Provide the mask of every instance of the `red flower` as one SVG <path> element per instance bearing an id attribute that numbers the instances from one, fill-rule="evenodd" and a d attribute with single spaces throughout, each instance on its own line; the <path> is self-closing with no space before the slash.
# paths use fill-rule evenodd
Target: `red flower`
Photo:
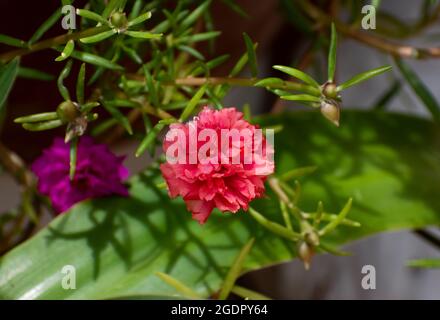
<path id="1" fill-rule="evenodd" d="M 201 223 L 205 222 L 214 208 L 235 213 L 241 208 L 247 210 L 250 201 L 263 195 L 265 190 L 264 185 L 265 177 L 274 172 L 273 151 L 272 145 L 268 144 L 260 129 L 243 119 L 243 114 L 234 108 L 226 108 L 219 111 L 215 111 L 205 107 L 196 118 L 185 124 L 178 123 L 172 124 L 164 142 L 163 148 L 167 156 L 167 162 L 161 165 L 161 170 L 168 187 L 170 197 L 182 196 L 193 217 Z"/>

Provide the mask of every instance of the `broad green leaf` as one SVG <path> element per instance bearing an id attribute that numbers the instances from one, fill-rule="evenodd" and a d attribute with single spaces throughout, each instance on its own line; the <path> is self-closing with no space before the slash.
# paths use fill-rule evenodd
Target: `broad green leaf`
<path id="1" fill-rule="evenodd" d="M 252 236 L 256 241 L 243 266 L 243 272 L 290 260 L 295 257 L 294 244 L 278 237 L 262 228 L 248 213 L 224 214 L 214 211 L 204 226 L 193 220 L 180 199 L 170 200 L 166 190 L 160 190 L 155 186 L 162 181 L 151 174 L 140 174 L 130 180 L 130 198 L 114 197 L 83 202 L 51 222 L 49 226 L 5 255 L 0 260 L 0 297 L 11 299 L 98 299 L 135 296 L 152 297 L 176 296 L 176 290 L 156 276 L 156 272 L 163 272 L 180 281 L 205 299 L 219 290 L 227 273 L 240 250 Z M 320 199 L 324 202 L 327 211 L 336 212 L 353 196 L 353 205 L 348 218 L 361 222 L 362 228 L 352 228 L 341 225 L 322 239 L 324 247 L 331 251 L 337 246 L 375 233 L 440 225 L 440 205 L 437 185 L 440 178 L 440 128 L 428 121 L 403 115 L 344 110 L 344 125 L 338 129 L 314 112 L 298 112 L 271 116 L 258 122 L 263 126 L 283 125 L 285 129 L 276 136 L 275 143 L 275 155 L 278 175 L 295 168 L 313 164 L 319 167 L 315 172 L 303 178 L 303 195 L 299 204 L 304 210 L 313 211 Z M 273 194 L 268 190 L 267 197 L 252 202 L 252 206 L 269 219 L 282 223 L 282 215 Z M 64 290 L 60 283 L 65 274 L 60 272 L 66 264 L 76 267 L 77 290 Z"/>
<path id="2" fill-rule="evenodd" d="M 1 111 L 13 85 L 17 75 L 19 67 L 19 59 L 17 58 L 10 62 L 6 65 L 0 67 L 0 111 Z"/>
<path id="3" fill-rule="evenodd" d="M 337 92 L 342 91 L 359 83 L 381 74 L 388 71 L 393 67 L 389 66 L 384 66 L 374 69 L 370 70 L 355 76 L 349 80 L 343 83 L 337 87 Z"/>
<path id="4" fill-rule="evenodd" d="M 411 68 L 407 63 L 400 59 L 395 59 L 396 64 L 402 74 L 420 99 L 428 110 L 432 115 L 434 120 L 440 123 L 440 106 L 437 100 L 426 86 L 418 76 Z"/>
<path id="5" fill-rule="evenodd" d="M 337 33 L 336 28 L 334 23 L 332 23 L 331 28 L 331 35 L 329 52 L 328 59 L 328 81 L 333 82 L 336 68 L 336 64 L 337 46 Z"/>
<path id="6" fill-rule="evenodd" d="M 272 67 L 277 70 L 281 71 L 306 83 L 316 88 L 320 88 L 320 85 L 310 76 L 300 70 L 294 68 L 283 66 L 276 65 Z"/>
<path id="7" fill-rule="evenodd" d="M 252 77 L 257 77 L 258 71 L 258 69 L 256 55 L 254 47 L 255 47 L 252 41 L 249 36 L 245 33 L 243 33 L 243 37 L 245 42 L 247 53 L 249 63 L 251 70 Z"/>

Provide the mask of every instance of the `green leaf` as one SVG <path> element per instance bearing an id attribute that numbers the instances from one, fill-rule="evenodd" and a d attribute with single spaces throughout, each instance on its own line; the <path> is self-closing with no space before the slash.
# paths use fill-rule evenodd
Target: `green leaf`
<path id="1" fill-rule="evenodd" d="M 28 43 L 32 44 L 39 40 L 55 23 L 57 23 L 62 15 L 61 10 L 59 7 L 41 26 L 37 29 L 31 38 Z"/>
<path id="2" fill-rule="evenodd" d="M 143 173 L 130 180 L 130 198 L 113 197 L 82 202 L 58 217 L 29 240 L 13 249 L 0 259 L 0 297 L 7 299 L 96 299 L 133 296 L 158 297 L 174 297 L 179 293 L 156 276 L 156 272 L 163 272 L 180 281 L 205 299 L 220 290 L 224 278 L 241 249 L 250 237 L 255 237 L 255 244 L 243 264 L 243 273 L 295 258 L 294 244 L 277 237 L 260 226 L 248 213 L 224 214 L 215 210 L 203 226 L 194 221 L 181 199 L 170 200 L 166 190 L 160 190 L 155 186 L 162 181 L 152 174 Z M 348 217 L 361 223 L 361 228 L 341 226 L 321 239 L 325 248 L 332 248 L 376 233 L 425 227 L 440 224 L 438 193 L 438 182 L 440 178 L 440 129 L 432 122 L 404 115 L 344 110 L 344 127 L 335 127 L 315 112 L 296 112 L 270 116 L 259 121 L 262 127 L 282 125 L 286 128 L 276 136 L 275 143 L 277 173 L 281 175 L 295 168 L 313 164 L 320 168 L 304 180 L 300 206 L 306 210 L 315 210 L 319 199 L 324 201 L 326 209 L 333 212 L 342 207 L 348 198 L 353 197 L 353 205 Z M 282 223 L 282 216 L 274 194 L 268 189 L 267 197 L 253 201 L 251 205 L 269 219 Z M 60 272 L 66 264 L 76 267 L 77 290 L 63 290 L 61 280 L 66 275 Z"/>
<path id="3" fill-rule="evenodd" d="M 261 87 L 270 87 L 276 85 L 281 85 L 285 82 L 282 79 L 274 77 L 270 77 L 261 80 L 254 84 L 254 86 Z"/>
<path id="4" fill-rule="evenodd" d="M 20 66 L 18 70 L 17 76 L 22 78 L 39 80 L 44 81 L 49 81 L 54 79 L 55 77 L 54 75 L 38 70 L 30 68 L 28 68 Z"/>
<path id="5" fill-rule="evenodd" d="M 63 123 L 61 120 L 57 119 L 56 120 L 46 121 L 47 122 L 31 123 L 23 123 L 23 128 L 29 131 L 41 131 L 53 129 L 59 127 L 63 125 Z"/>
<path id="6" fill-rule="evenodd" d="M 0 112 L 3 107 L 13 85 L 17 75 L 19 66 L 19 60 L 17 57 L 6 65 L 0 67 Z"/>
<path id="7" fill-rule="evenodd" d="M 84 18 L 92 20 L 100 23 L 104 25 L 110 25 L 109 21 L 105 19 L 105 18 L 94 12 L 84 9 L 77 9 L 76 12 L 76 14 Z"/>
<path id="8" fill-rule="evenodd" d="M 150 39 L 160 39 L 163 35 L 160 33 L 154 33 L 143 31 L 126 31 L 123 33 L 133 38 Z"/>
<path id="9" fill-rule="evenodd" d="M 27 43 L 25 41 L 15 38 L 2 34 L 0 34 L 0 43 L 15 47 L 23 48 L 27 47 Z"/>
<path id="10" fill-rule="evenodd" d="M 156 275 L 160 278 L 166 283 L 174 288 L 185 297 L 192 299 L 201 299 L 201 298 L 198 294 L 178 280 L 166 274 L 161 272 L 157 272 Z"/>
<path id="11" fill-rule="evenodd" d="M 248 61 L 248 54 L 247 52 L 243 54 L 234 66 L 231 71 L 229 75 L 231 77 L 233 77 L 239 74 Z M 254 46 L 254 49 L 255 51 L 258 46 L 256 43 Z"/>
<path id="12" fill-rule="evenodd" d="M 134 134 L 130 123 L 128 119 L 116 108 L 103 102 L 103 105 L 106 110 L 112 115 L 112 117 L 116 119 L 130 135 Z"/>
<path id="13" fill-rule="evenodd" d="M 281 71 L 306 83 L 316 88 L 320 88 L 320 85 L 311 77 L 305 73 L 300 70 L 294 68 L 283 66 L 276 65 L 272 67 L 277 70 Z"/>
<path id="14" fill-rule="evenodd" d="M 316 102 L 320 102 L 321 101 L 319 97 L 314 96 L 306 94 L 296 94 L 294 95 L 282 95 L 281 98 L 285 100 L 298 101 Z"/>
<path id="15" fill-rule="evenodd" d="M 411 267 L 420 268 L 440 268 L 440 259 L 438 258 L 436 259 L 423 259 L 411 260 L 407 262 L 407 266 Z"/>
<path id="16" fill-rule="evenodd" d="M 69 60 L 66 64 L 62 71 L 61 71 L 59 76 L 57 80 L 57 84 L 59 91 L 61 95 L 65 101 L 71 100 L 70 95 L 68 90 L 63 83 L 64 79 L 68 77 L 70 73 L 72 65 L 72 60 Z"/>
<path id="17" fill-rule="evenodd" d="M 61 61 L 62 61 L 68 58 L 74 50 L 75 44 L 73 40 L 69 40 L 66 44 L 63 50 L 60 55 L 54 60 L 58 62 Z"/>
<path id="18" fill-rule="evenodd" d="M 253 77 L 257 77 L 258 73 L 257 58 L 256 60 L 255 46 L 249 36 L 245 33 L 243 33 L 243 37 L 245 42 L 247 53 L 249 64 L 251 69 L 251 73 Z"/>
<path id="19" fill-rule="evenodd" d="M 282 180 L 286 182 L 290 180 L 298 179 L 299 178 L 310 174 L 316 171 L 317 167 L 315 166 L 305 166 L 307 167 L 296 168 L 288 171 L 283 174 L 280 178 Z"/>
<path id="20" fill-rule="evenodd" d="M 185 52 L 191 55 L 200 60 L 205 60 L 204 56 L 197 50 L 189 46 L 181 45 L 180 44 L 177 48 L 180 50 Z"/>
<path id="21" fill-rule="evenodd" d="M 431 114 L 436 122 L 440 122 L 440 106 L 438 102 L 430 91 L 418 76 L 411 68 L 407 63 L 400 59 L 395 59 L 396 64 L 403 76 Z"/>
<path id="22" fill-rule="evenodd" d="M 143 60 L 142 59 L 138 54 L 136 50 L 133 49 L 122 44 L 121 43 L 121 47 L 124 52 L 136 63 L 138 64 L 142 64 Z"/>
<path id="23" fill-rule="evenodd" d="M 178 31 L 179 33 L 183 32 L 193 24 L 194 24 L 199 17 L 206 11 L 209 6 L 211 2 L 211 0 L 206 0 L 208 1 L 205 1 L 198 7 L 194 10 L 183 20 L 180 23 Z"/>
<path id="24" fill-rule="evenodd" d="M 143 68 L 146 83 L 148 90 L 150 101 L 153 105 L 153 106 L 157 108 L 160 107 L 160 104 L 158 95 L 154 81 L 152 76 L 145 64 Z"/>
<path id="25" fill-rule="evenodd" d="M 165 124 L 158 122 L 152 129 L 145 137 L 140 144 L 135 154 L 137 158 L 138 157 L 143 154 L 144 151 L 153 143 L 154 143 L 158 134 L 165 126 Z"/>
<path id="26" fill-rule="evenodd" d="M 87 43 L 86 44 L 99 42 L 104 40 L 114 35 L 116 32 L 115 30 L 111 29 L 112 30 L 105 31 L 101 33 L 88 37 L 82 38 L 79 40 L 83 43 Z"/>
<path id="27" fill-rule="evenodd" d="M 339 92 L 344 90 L 352 86 L 376 76 L 388 71 L 393 67 L 390 66 L 385 66 L 370 70 L 366 72 L 359 74 L 355 76 L 349 80 L 343 83 L 337 87 L 337 91 Z"/>
<path id="28" fill-rule="evenodd" d="M 234 1 L 236 0 L 222 0 L 223 2 L 235 12 L 240 15 L 240 16 L 244 18 L 248 18 L 250 16 Z"/>
<path id="29" fill-rule="evenodd" d="M 130 27 L 141 23 L 151 18 L 152 15 L 151 12 L 147 12 L 139 16 L 128 22 L 128 27 Z"/>
<path id="30" fill-rule="evenodd" d="M 209 40 L 217 37 L 222 33 L 218 31 L 209 31 L 211 32 L 200 33 L 187 36 L 179 38 L 176 42 L 179 43 L 191 43 Z"/>
<path id="31" fill-rule="evenodd" d="M 77 100 L 80 105 L 83 105 L 85 101 L 84 95 L 85 95 L 84 85 L 85 83 L 86 66 L 85 63 L 82 63 L 78 74 L 76 89 L 76 94 Z"/>
<path id="32" fill-rule="evenodd" d="M 253 245 L 255 240 L 254 238 L 251 238 L 244 246 L 239 253 L 235 259 L 226 277 L 221 290 L 219 294 L 219 300 L 225 300 L 229 295 L 232 289 L 242 270 L 243 264 Z"/>
<path id="33" fill-rule="evenodd" d="M 254 300 L 271 300 L 270 298 L 264 295 L 249 289 L 239 286 L 235 285 L 232 289 L 231 292 L 245 299 Z"/>
<path id="34" fill-rule="evenodd" d="M 73 181 L 75 176 L 77 160 L 77 154 L 78 140 L 77 136 L 70 141 L 70 152 L 69 171 L 69 175 L 70 181 Z"/>
<path id="35" fill-rule="evenodd" d="M 92 54 L 86 52 L 74 51 L 71 53 L 71 57 L 72 57 L 81 61 L 101 67 L 113 70 L 117 70 L 121 71 L 125 69 L 121 66 L 102 57 Z"/>
<path id="36" fill-rule="evenodd" d="M 14 119 L 14 122 L 17 123 L 21 123 L 38 122 L 58 119 L 58 116 L 56 112 L 44 112 L 46 113 L 32 114 L 34 115 L 25 116 Z"/>
<path id="37" fill-rule="evenodd" d="M 344 207 L 338 215 L 336 219 L 332 221 L 323 228 L 319 233 L 321 236 L 326 234 L 334 230 L 338 225 L 342 223 L 342 222 L 350 211 L 350 210 L 352 206 L 352 198 L 350 198 Z"/>
<path id="38" fill-rule="evenodd" d="M 333 82 L 336 68 L 337 40 L 337 33 L 336 28 L 334 23 L 332 23 L 331 28 L 331 36 L 329 53 L 328 58 L 328 80 L 329 82 Z"/>
<path id="39" fill-rule="evenodd" d="M 181 121 L 185 121 L 192 113 L 199 102 L 203 96 L 207 87 L 207 85 L 206 84 L 199 88 L 199 89 L 191 99 L 188 103 L 186 107 L 182 112 L 180 119 Z"/>

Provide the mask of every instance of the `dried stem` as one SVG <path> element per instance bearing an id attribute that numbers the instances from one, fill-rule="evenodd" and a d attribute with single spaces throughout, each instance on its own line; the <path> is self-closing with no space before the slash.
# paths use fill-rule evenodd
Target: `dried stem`
<path id="1" fill-rule="evenodd" d="M 337 30 L 343 34 L 363 43 L 392 55 L 407 58 L 421 59 L 428 58 L 440 58 L 440 47 L 424 48 L 419 48 L 407 45 L 404 45 L 392 42 L 386 39 L 363 32 L 361 32 L 357 29 L 345 24 L 340 21 L 334 21 Z M 313 19 L 322 23 L 330 24 L 333 20 L 331 16 L 328 15 L 310 2 L 302 0 L 298 2 L 309 16 Z"/>
<path id="2" fill-rule="evenodd" d="M 68 33 L 61 35 L 48 39 L 33 44 L 26 48 L 13 50 L 0 55 L 0 62 L 6 63 L 16 57 L 22 56 L 31 53 L 50 48 L 61 45 L 66 43 L 70 40 L 76 40 L 98 34 L 108 29 L 108 26 L 103 26 L 99 27 L 91 28 L 83 31 L 72 33 Z"/>

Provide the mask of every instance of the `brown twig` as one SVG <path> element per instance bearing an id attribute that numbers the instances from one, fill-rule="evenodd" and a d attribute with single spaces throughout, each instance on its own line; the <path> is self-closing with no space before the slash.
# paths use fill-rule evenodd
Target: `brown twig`
<path id="1" fill-rule="evenodd" d="M 339 21 L 335 21 L 328 15 L 320 9 L 308 1 L 300 0 L 299 3 L 304 10 L 312 19 L 328 24 L 334 21 L 337 30 L 343 34 L 368 45 L 390 54 L 394 56 L 398 56 L 404 58 L 424 59 L 425 58 L 440 58 L 440 47 L 421 48 L 395 43 L 383 38 L 360 31 Z"/>

